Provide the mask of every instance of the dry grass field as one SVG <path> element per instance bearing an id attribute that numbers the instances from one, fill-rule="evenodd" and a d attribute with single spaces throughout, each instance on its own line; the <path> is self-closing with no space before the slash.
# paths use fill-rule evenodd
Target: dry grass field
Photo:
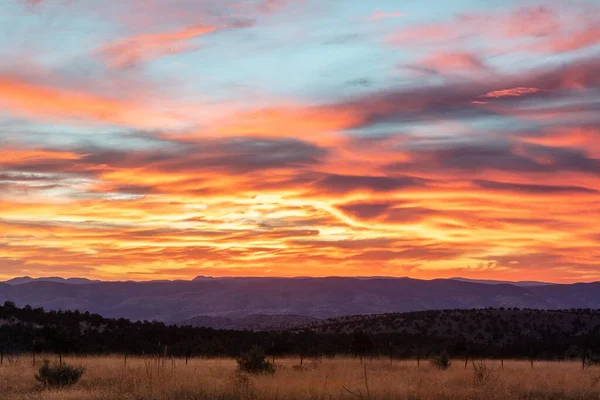
<path id="1" fill-rule="evenodd" d="M 83 365 L 87 371 L 78 384 L 68 389 L 48 390 L 41 388 L 34 378 L 35 370 L 30 359 L 11 360 L 0 367 L 0 399 L 23 400 L 36 399 L 75 400 L 104 399 L 109 400 L 124 399 L 147 400 L 170 399 L 175 400 L 198 399 L 306 400 L 357 399 L 383 400 L 392 399 L 454 400 L 471 399 L 507 400 L 514 399 L 600 399 L 600 368 L 582 369 L 580 364 L 575 362 L 536 362 L 533 369 L 528 362 L 506 360 L 502 371 L 498 361 L 486 362 L 487 372 L 477 379 L 472 363 L 465 369 L 464 362 L 458 360 L 446 371 L 438 370 L 423 360 L 418 368 L 415 361 L 395 361 L 391 366 L 389 360 L 381 359 L 366 360 L 362 365 L 358 359 L 340 358 L 305 362 L 303 367 L 299 368 L 297 359 L 276 359 L 277 370 L 274 375 L 247 376 L 236 372 L 236 361 L 228 359 L 191 360 L 187 366 L 184 360 L 169 360 L 165 362 L 140 358 L 128 358 L 126 366 L 123 357 L 108 357 L 69 358 L 65 361 L 71 365 Z"/>

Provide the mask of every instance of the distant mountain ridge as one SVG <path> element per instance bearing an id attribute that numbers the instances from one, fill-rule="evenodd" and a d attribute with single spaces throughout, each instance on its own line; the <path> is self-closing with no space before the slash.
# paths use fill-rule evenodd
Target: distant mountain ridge
<path id="1" fill-rule="evenodd" d="M 490 285 L 505 284 L 513 285 L 523 287 L 529 287 L 540 286 L 553 285 L 553 283 L 537 281 L 511 281 L 489 280 L 482 280 L 466 278 L 458 277 L 449 278 L 449 279 L 459 281 L 475 283 L 488 284 Z"/>
<path id="2" fill-rule="evenodd" d="M 103 281 L 97 280 L 92 280 L 85 278 L 79 278 L 75 277 L 71 278 L 53 277 L 46 277 L 34 278 L 27 276 L 18 277 L 2 282 L 9 285 L 20 285 L 29 283 L 34 282 L 50 282 L 72 284 L 83 284 L 98 283 Z"/>
<path id="3" fill-rule="evenodd" d="M 73 277 L 68 278 L 58 277 L 44 277 L 34 278 L 27 276 L 17 277 L 3 282 L 7 284 L 14 285 L 36 282 L 55 282 L 73 284 L 82 284 L 108 282 L 136 282 L 134 281 L 110 281 L 92 280 L 87 278 Z M 507 284 L 525 287 L 536 286 L 552 285 L 556 283 L 536 281 L 515 281 L 493 280 L 485 280 L 457 277 L 447 278 L 452 280 L 475 283 L 490 284 Z M 235 279 L 268 279 L 268 277 L 264 278 L 236 277 L 220 277 L 204 276 L 200 275 L 192 279 L 191 282 L 196 282 Z M 378 279 L 412 279 L 407 277 L 370 276 L 372 277 L 352 277 L 350 278 L 363 280 Z M 154 280 L 150 281 L 141 281 L 138 283 L 151 282 L 186 282 L 186 280 Z M 283 278 L 286 279 L 304 279 L 311 278 L 306 276 L 298 276 L 300 277 Z"/>
<path id="4" fill-rule="evenodd" d="M 117 282 L 96 282 L 37 280 L 19 283 L 0 283 L 0 302 L 10 300 L 20 306 L 29 305 L 51 309 L 67 309 L 93 312 L 108 317 L 138 320 L 155 320 L 178 324 L 198 316 L 240 319 L 255 315 L 292 315 L 322 319 L 349 315 L 393 313 L 442 309 L 465 309 L 495 307 L 513 307 L 539 309 L 600 308 L 600 282 L 571 284 L 553 284 L 527 287 L 502 283 L 495 284 L 468 282 L 451 279 L 421 280 L 406 278 L 205 278 L 192 281 Z"/>

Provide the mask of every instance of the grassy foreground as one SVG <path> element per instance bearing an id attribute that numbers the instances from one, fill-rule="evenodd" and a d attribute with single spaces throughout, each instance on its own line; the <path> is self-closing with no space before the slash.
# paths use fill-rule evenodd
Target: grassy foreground
<path id="1" fill-rule="evenodd" d="M 130 357 L 125 366 L 124 357 L 108 357 L 68 358 L 66 363 L 86 366 L 86 373 L 76 386 L 62 390 L 46 390 L 41 388 L 34 378 L 35 369 L 29 359 L 12 360 L 0 367 L 0 399 L 70 399 L 74 400 L 103 399 L 133 399 L 138 400 L 170 399 L 175 400 L 198 399 L 314 400 L 351 399 L 385 400 L 390 399 L 453 399 L 504 399 L 600 399 L 600 368 L 582 369 L 580 364 L 575 362 L 536 362 L 533 369 L 528 362 L 505 361 L 503 371 L 498 361 L 487 361 L 485 375 L 477 377 L 472 363 L 465 369 L 463 361 L 458 360 L 446 371 L 437 370 L 424 360 L 418 368 L 415 361 L 395 361 L 391 366 L 389 360 L 381 359 L 366 360 L 362 365 L 358 359 L 340 358 L 305 362 L 301 369 L 298 359 L 276 359 L 277 371 L 274 375 L 247 376 L 236 372 L 236 361 L 228 359 L 190 360 L 187 366 L 184 360 L 170 360 L 163 361 Z"/>

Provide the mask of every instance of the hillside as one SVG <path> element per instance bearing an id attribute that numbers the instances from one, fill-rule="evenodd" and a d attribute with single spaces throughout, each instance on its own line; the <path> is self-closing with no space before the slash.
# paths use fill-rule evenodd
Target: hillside
<path id="1" fill-rule="evenodd" d="M 535 340 L 552 337 L 558 340 L 562 337 L 575 336 L 600 336 L 600 310 L 548 310 L 508 309 L 444 310 L 419 312 L 350 316 L 330 319 L 307 325 L 303 328 L 320 333 L 351 333 L 359 331 L 374 335 L 389 334 L 415 335 L 424 337 L 463 338 L 470 342 L 484 344 L 512 343 L 526 336 Z"/>
<path id="2" fill-rule="evenodd" d="M 348 315 L 392 313 L 441 309 L 468 309 L 492 307 L 512 307 L 541 309 L 600 308 L 600 283 L 590 283 L 525 287 L 509 284 L 490 284 L 441 279 L 428 281 L 404 278 L 244 278 L 202 279 L 191 281 L 131 282 L 100 282 L 81 284 L 72 284 L 61 282 L 35 281 L 18 285 L 0 284 L 0 302 L 9 300 L 20 306 L 29 305 L 57 310 L 71 309 L 96 313 L 108 317 L 136 320 L 156 320 L 171 323 L 179 323 L 198 316 L 240 318 L 258 314 L 269 315 L 297 315 L 321 319 Z"/>
<path id="3" fill-rule="evenodd" d="M 544 359 L 578 358 L 585 352 L 591 361 L 600 354 L 600 311 L 586 310 L 551 311 L 504 309 L 431 311 L 397 314 L 347 317 L 310 324 L 303 328 L 284 331 L 260 332 L 210 329 L 165 324 L 157 322 L 134 322 L 123 319 L 108 319 L 96 314 L 65 311 L 47 311 L 30 307 L 20 308 L 11 303 L 5 303 L 0 309 L 0 348 L 6 353 L 55 352 L 85 354 L 116 353 L 156 355 L 193 356 L 225 356 L 234 357 L 254 346 L 262 347 L 270 356 L 301 355 L 313 357 L 358 354 L 392 356 L 397 358 L 426 357 L 446 351 L 454 356 L 509 357 L 534 357 Z"/>
<path id="4" fill-rule="evenodd" d="M 182 326 L 203 327 L 215 329 L 238 330 L 263 331 L 276 331 L 289 329 L 304 326 L 321 321 L 315 318 L 295 315 L 271 315 L 259 314 L 257 315 L 251 315 L 244 317 L 235 318 L 202 316 L 198 316 L 182 322 L 178 324 Z"/>

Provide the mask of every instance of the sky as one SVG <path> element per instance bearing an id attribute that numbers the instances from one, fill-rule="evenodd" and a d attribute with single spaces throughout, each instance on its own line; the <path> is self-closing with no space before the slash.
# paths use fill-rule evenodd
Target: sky
<path id="1" fill-rule="evenodd" d="M 0 276 L 74 276 L 113 280 L 189 279 L 198 276 L 405 276 L 426 279 L 460 276 L 478 279 L 529 280 L 568 282 L 600 280 L 600 5 L 597 1 L 433 0 L 5 0 L 0 4 Z"/>

